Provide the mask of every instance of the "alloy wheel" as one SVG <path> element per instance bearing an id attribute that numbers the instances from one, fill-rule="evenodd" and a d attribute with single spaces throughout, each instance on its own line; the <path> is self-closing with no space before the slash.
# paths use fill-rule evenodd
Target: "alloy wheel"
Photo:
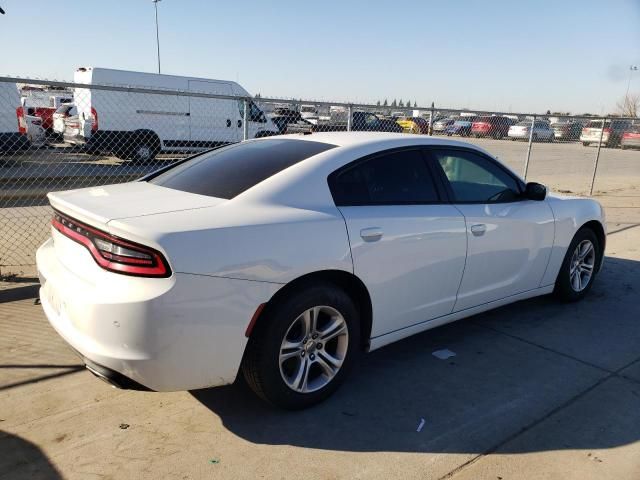
<path id="1" fill-rule="evenodd" d="M 298 393 L 309 393 L 319 390 L 329 384 L 338 373 L 346 357 L 349 343 L 349 334 L 347 324 L 342 314 L 334 308 L 327 306 L 316 306 L 306 310 L 291 323 L 282 341 L 279 356 L 279 365 L 282 378 L 288 387 Z"/>
<path id="2" fill-rule="evenodd" d="M 594 245 L 590 240 L 582 240 L 576 247 L 573 253 L 569 267 L 569 275 L 571 288 L 576 292 L 582 292 L 588 285 L 592 278 L 594 270 L 596 257 Z"/>

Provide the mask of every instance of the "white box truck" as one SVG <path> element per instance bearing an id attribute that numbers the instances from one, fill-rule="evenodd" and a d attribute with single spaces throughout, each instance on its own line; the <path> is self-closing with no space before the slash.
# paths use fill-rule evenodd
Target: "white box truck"
<path id="1" fill-rule="evenodd" d="M 0 82 L 0 152 L 12 152 L 25 149 L 30 146 L 27 136 L 27 126 L 25 122 L 23 110 L 21 106 L 20 98 L 16 83 Z"/>
<path id="2" fill-rule="evenodd" d="M 240 99 L 231 99 L 144 93 L 131 91 L 78 88 L 74 88 L 74 102 L 79 116 L 68 118 L 64 136 L 66 142 L 83 145 L 90 151 L 113 153 L 119 157 L 142 161 L 152 160 L 160 151 L 196 151 L 241 141 L 243 137 L 243 124 L 244 102 Z M 73 82 L 83 84 L 110 85 L 139 88 L 186 91 L 200 93 L 248 97 L 249 93 L 236 82 L 90 67 L 81 67 L 75 73 Z M 250 100 L 248 114 L 248 137 L 253 138 L 274 135 L 279 130 L 254 102 Z"/>

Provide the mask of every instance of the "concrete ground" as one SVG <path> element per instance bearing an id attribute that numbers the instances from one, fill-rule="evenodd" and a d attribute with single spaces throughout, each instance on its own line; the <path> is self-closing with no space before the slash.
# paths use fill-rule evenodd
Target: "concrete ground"
<path id="1" fill-rule="evenodd" d="M 47 323 L 39 305 L 33 303 L 38 289 L 25 279 L 0 293 L 0 479 L 114 479 L 119 478 L 166 479 L 235 478 L 374 479 L 594 479 L 637 480 L 640 473 L 640 224 L 611 225 L 605 266 L 587 299 L 577 304 L 558 304 L 551 296 L 520 302 L 409 338 L 365 356 L 348 382 L 328 401 L 312 409 L 294 413 L 274 410 L 257 399 L 241 385 L 192 392 L 144 393 L 115 390 L 90 375 Z M 432 352 L 447 348 L 457 355 L 446 360 L 437 359 Z"/>

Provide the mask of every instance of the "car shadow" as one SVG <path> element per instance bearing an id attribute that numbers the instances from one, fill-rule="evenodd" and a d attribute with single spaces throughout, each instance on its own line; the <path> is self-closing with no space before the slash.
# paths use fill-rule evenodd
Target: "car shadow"
<path id="1" fill-rule="evenodd" d="M 579 303 L 563 304 L 548 296 L 524 301 L 419 334 L 362 356 L 358 366 L 345 384 L 327 401 L 308 410 L 291 412 L 279 410 L 261 401 L 239 380 L 232 386 L 194 391 L 191 395 L 220 418 L 228 431 L 255 444 L 286 445 L 326 450 L 367 452 L 378 451 L 464 453 L 482 453 L 496 450 L 521 453 L 540 450 L 609 448 L 640 441 L 640 367 L 640 322 L 640 304 L 635 300 L 640 279 L 640 262 L 609 257 L 588 298 Z M 432 352 L 446 349 L 456 355 L 444 360 L 437 358 Z M 528 440 L 505 441 L 518 437 Z"/>
<path id="2" fill-rule="evenodd" d="M 62 479 L 62 476 L 49 460 L 42 450 L 32 443 L 16 435 L 0 430 L 0 452 L 4 452 L 0 457 L 0 475 L 7 478 L 41 480 L 53 480 Z"/>

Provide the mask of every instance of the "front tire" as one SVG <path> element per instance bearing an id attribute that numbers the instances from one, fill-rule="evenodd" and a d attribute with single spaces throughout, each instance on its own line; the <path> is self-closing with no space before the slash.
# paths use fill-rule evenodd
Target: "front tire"
<path id="1" fill-rule="evenodd" d="M 583 228 L 577 232 L 569 246 L 556 281 L 554 293 L 563 301 L 572 302 L 582 299 L 589 291 L 592 287 L 602 255 L 601 247 L 596 235 L 590 228 Z"/>
<path id="2" fill-rule="evenodd" d="M 360 323 L 358 311 L 350 297 L 343 291 L 330 283 L 319 283 L 298 290 L 272 305 L 268 306 L 250 338 L 242 365 L 242 372 L 250 388 L 259 396 L 271 404 L 287 409 L 300 409 L 309 407 L 326 399 L 337 389 L 347 375 L 359 352 L 360 340 Z"/>

